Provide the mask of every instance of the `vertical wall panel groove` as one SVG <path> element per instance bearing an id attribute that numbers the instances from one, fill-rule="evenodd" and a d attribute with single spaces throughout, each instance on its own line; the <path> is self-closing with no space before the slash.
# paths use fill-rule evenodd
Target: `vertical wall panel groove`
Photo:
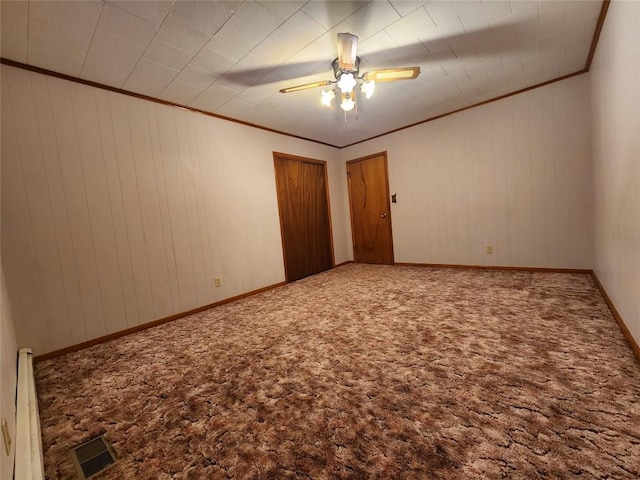
<path id="1" fill-rule="evenodd" d="M 10 162 L 2 161 L 2 205 L 12 205 L 11 211 L 2 213 L 2 266 L 7 282 L 7 289 L 13 309 L 22 314 L 14 317 L 16 332 L 18 338 L 39 327 L 37 319 L 41 318 L 46 322 L 46 317 L 36 255 L 36 250 L 28 203 L 26 188 L 22 171 L 22 159 L 14 115 L 16 109 L 9 84 L 15 84 L 14 77 L 15 72 L 8 72 L 2 79 L 2 92 L 10 100 L 2 103 L 2 159 L 11 158 Z M 41 336 L 34 341 L 38 348 L 49 349 L 48 337 Z M 47 331 L 49 327 L 46 323 L 42 327 Z M 13 179 L 10 183 L 6 178 Z M 11 235 L 5 234 L 11 231 Z"/>
<path id="2" fill-rule="evenodd" d="M 82 137 L 79 131 L 84 125 L 78 122 L 76 108 L 74 104 L 74 91 L 78 90 L 79 85 L 68 84 L 68 89 L 65 107 L 69 108 L 70 121 L 74 125 L 73 138 L 69 137 L 72 144 L 72 150 L 75 157 L 74 161 L 79 169 L 78 186 L 78 201 L 82 201 L 82 215 L 87 227 L 82 243 L 78 242 L 78 249 L 83 251 L 84 258 L 83 265 L 86 270 L 86 278 L 90 280 L 87 290 L 87 302 L 91 305 L 93 321 L 86 324 L 87 335 L 90 337 L 103 336 L 106 332 L 104 296 L 100 269 L 98 263 L 98 255 L 96 251 L 95 216 L 93 199 L 91 197 L 92 189 L 87 188 L 87 179 L 89 175 L 89 167 L 85 165 L 86 153 L 83 155 L 81 144 Z"/>
<path id="3" fill-rule="evenodd" d="M 71 85 L 67 82 L 50 78 L 49 87 L 51 94 L 52 112 L 62 172 L 72 245 L 72 257 L 76 267 L 82 307 L 83 318 L 91 318 L 92 322 L 83 322 L 85 337 L 91 338 L 104 332 L 104 316 L 97 269 L 90 216 L 84 177 L 78 144 L 78 136 L 71 95 Z"/>
<path id="4" fill-rule="evenodd" d="M 173 240 L 171 234 L 171 228 L 167 200 L 167 192 L 166 181 L 162 161 L 162 151 L 160 141 L 160 134 L 158 124 L 157 115 L 155 115 L 155 105 L 148 103 L 146 107 L 147 118 L 149 123 L 149 129 L 150 137 L 153 153 L 153 163 L 156 181 L 156 185 L 157 199 L 160 217 L 161 227 L 162 241 L 164 248 L 164 257 L 168 279 L 171 301 L 172 311 L 180 311 L 180 296 L 175 259 L 175 254 Z"/>
<path id="5" fill-rule="evenodd" d="M 191 178 L 193 181 L 193 214 L 194 222 L 197 227 L 195 234 L 194 241 L 198 248 L 197 257 L 202 259 L 201 272 L 202 289 L 204 296 L 204 303 L 210 303 L 212 300 L 213 288 L 212 290 L 213 276 L 211 272 L 211 268 L 209 243 L 206 238 L 208 234 L 207 221 L 206 217 L 202 212 L 202 207 L 204 200 L 202 193 L 202 182 L 203 172 L 201 166 L 201 161 L 200 152 L 198 146 L 197 129 L 195 125 L 196 117 L 191 115 L 185 115 L 185 121 L 187 137 L 187 142 L 191 167 Z"/>
<path id="6" fill-rule="evenodd" d="M 169 200 L 169 214 L 173 236 L 178 277 L 178 282 L 181 301 L 181 310 L 188 310 L 197 304 L 196 288 L 193 265 L 193 257 L 188 236 L 189 232 L 186 217 L 186 211 L 184 193 L 181 187 L 181 176 L 178 161 L 179 157 L 178 142 L 175 118 L 175 111 L 156 107 L 159 122 L 161 146 L 163 155 L 163 163 Z"/>
<path id="7" fill-rule="evenodd" d="M 123 198 L 124 216 L 126 227 L 128 246 L 130 250 L 137 308 L 139 316 L 138 323 L 146 323 L 154 318 L 154 307 L 150 282 L 146 248 L 143 229 L 140 203 L 132 146 L 131 133 L 126 103 L 128 99 L 120 95 L 110 93 L 109 98 L 119 175 Z"/>
<path id="8" fill-rule="evenodd" d="M 111 275 L 109 288 L 110 313 L 106 321 L 107 331 L 120 330 L 128 326 L 125 296 L 123 286 L 123 276 L 120 261 L 114 216 L 115 208 L 113 204 L 111 192 L 109 186 L 109 178 L 106 158 L 108 150 L 104 143 L 101 126 L 101 115 L 98 100 L 99 91 L 92 90 L 91 97 L 93 101 L 92 107 L 95 115 L 94 124 L 96 139 L 96 143 L 100 148 L 102 163 L 96 167 L 100 170 L 103 192 L 103 197 L 108 218 L 104 225 L 111 249 L 108 260 L 108 268 Z"/>
<path id="9" fill-rule="evenodd" d="M 74 84 L 72 91 L 73 108 L 77 122 L 78 142 L 83 171 L 88 204 L 93 243 L 104 316 L 104 334 L 114 329 L 126 328 L 126 320 L 116 244 L 112 215 L 113 210 L 111 203 L 105 167 L 104 149 L 100 148 L 102 143 L 94 88 Z"/>
<path id="10" fill-rule="evenodd" d="M 203 260 L 205 289 L 207 296 L 207 304 L 215 301 L 214 281 L 215 271 L 211 256 L 212 246 L 210 237 L 209 220 L 206 210 L 206 206 L 208 203 L 206 196 L 209 191 L 205 182 L 209 177 L 204 166 L 207 162 L 206 154 L 204 155 L 202 138 L 198 126 L 198 117 L 194 116 L 187 116 L 190 143 L 192 150 L 192 155 L 196 166 L 194 178 L 195 194 L 197 209 L 201 248 L 203 253 Z"/>
<path id="11" fill-rule="evenodd" d="M 80 295 L 75 266 L 71 260 L 73 256 L 70 247 L 70 236 L 63 182 L 57 144 L 51 110 L 51 105 L 48 93 L 47 78 L 35 75 L 30 75 L 31 85 L 36 112 L 39 137 L 42 146 L 44 169 L 47 178 L 48 194 L 52 224 L 53 222 L 55 252 L 51 256 L 57 259 L 59 273 L 55 280 L 62 291 L 59 299 L 65 306 L 58 311 L 53 313 L 53 317 L 62 316 L 51 323 L 58 325 L 54 328 L 62 331 L 53 333 L 52 337 L 59 335 L 66 336 L 66 342 L 81 341 L 86 336 L 79 301 Z"/>
<path id="12" fill-rule="evenodd" d="M 130 159 L 132 164 L 130 168 L 131 173 L 135 181 L 131 183 L 132 191 L 132 198 L 136 197 L 134 203 L 136 208 L 135 217 L 139 224 L 139 253 L 140 261 L 145 265 L 140 270 L 140 282 L 148 292 L 149 302 L 147 306 L 149 313 L 141 320 L 145 322 L 158 317 L 156 301 L 157 294 L 154 291 L 152 268 L 151 250 L 153 246 L 153 240 L 149 231 L 150 228 L 146 219 L 144 205 L 146 191 L 141 195 L 141 186 L 145 182 L 144 173 L 140 173 L 140 158 L 144 155 L 136 150 L 136 145 L 138 140 L 143 133 L 137 130 L 140 126 L 136 122 L 137 118 L 132 118 L 131 111 L 132 105 L 138 100 L 128 97 L 124 99 L 124 118 L 126 118 L 126 122 L 128 137 L 128 145 L 131 155 Z M 140 257 L 144 256 L 144 260 Z"/>
<path id="13" fill-rule="evenodd" d="M 124 200 L 120 178 L 111 110 L 107 91 L 95 91 L 96 108 L 98 113 L 99 129 L 108 189 L 112 223 L 114 233 L 124 309 L 123 321 L 126 329 L 139 324 L 139 317 L 131 253 L 124 209 Z"/>
<path id="14" fill-rule="evenodd" d="M 155 318 L 168 316 L 172 310 L 169 276 L 165 258 L 165 250 L 163 230 L 153 156 L 150 127 L 145 103 L 137 99 L 128 99 L 127 106 L 128 116 L 130 120 L 135 173 L 137 180 L 138 194 L 141 210 L 142 225 L 149 268 L 149 280 L 151 287 Z"/>
<path id="15" fill-rule="evenodd" d="M 66 299 L 69 306 L 69 322 L 71 330 L 71 342 L 77 342 L 84 341 L 87 337 L 87 331 L 84 319 L 85 312 L 80 285 L 79 269 L 76 261 L 68 202 L 68 187 L 64 177 L 61 155 L 60 142 L 55 126 L 54 111 L 51 92 L 51 79 L 39 77 L 44 84 L 37 92 L 46 96 L 40 104 L 43 110 L 46 110 L 46 120 L 44 124 L 49 127 L 49 134 L 48 143 L 43 147 L 49 151 L 55 151 L 55 161 L 51 162 L 51 174 L 49 178 L 59 178 L 59 184 L 55 180 L 51 183 L 57 186 L 56 202 L 52 204 L 52 208 L 58 242 L 58 252 L 61 258 L 63 269 L 63 282 L 65 286 Z M 45 131 L 42 126 L 41 131 Z"/>
<path id="16" fill-rule="evenodd" d="M 68 329 L 59 321 L 64 319 L 65 310 L 64 299 L 64 292 L 60 287 L 60 271 L 56 253 L 55 230 L 52 222 L 47 180 L 35 106 L 31 92 L 31 84 L 28 72 L 21 73 L 10 77 L 9 88 L 13 97 L 24 107 L 12 109 L 20 160 L 21 175 L 26 181 L 24 186 L 36 262 L 38 266 L 38 294 L 41 298 L 47 320 L 55 319 L 55 329 L 50 325 L 47 329 L 49 346 L 56 346 L 68 341 Z"/>
<path id="17" fill-rule="evenodd" d="M 217 140 L 217 138 L 206 129 L 209 119 L 205 118 L 199 123 L 201 131 L 200 134 L 202 138 L 204 151 L 206 152 L 205 171 L 206 178 L 208 179 L 207 197 L 207 210 L 206 214 L 209 220 L 209 236 L 212 246 L 211 259 L 214 273 L 216 277 L 224 278 L 224 267 L 220 253 L 222 244 L 221 226 L 222 224 L 219 212 L 221 208 L 218 198 L 220 190 L 218 187 L 222 179 L 217 174 L 217 168 L 218 162 L 214 162 Z M 222 287 L 214 290 L 214 301 L 219 301 L 224 291 L 228 289 L 227 283 L 223 282 Z"/>
<path id="18" fill-rule="evenodd" d="M 200 238 L 200 226 L 198 222 L 196 192 L 195 192 L 196 160 L 192 155 L 189 137 L 188 118 L 190 114 L 182 110 L 176 110 L 174 114 L 178 135 L 178 146 L 180 159 L 182 187 L 184 196 L 189 240 L 192 258 L 192 264 L 196 293 L 196 305 L 207 304 L 206 281 L 203 262 L 195 260 L 203 257 L 202 245 Z"/>

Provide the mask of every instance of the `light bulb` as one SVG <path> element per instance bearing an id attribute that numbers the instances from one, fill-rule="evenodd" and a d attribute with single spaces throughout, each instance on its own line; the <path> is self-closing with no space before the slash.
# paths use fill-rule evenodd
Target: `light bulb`
<path id="1" fill-rule="evenodd" d="M 344 111 L 352 111 L 355 106 L 355 101 L 353 96 L 349 93 L 342 92 L 342 96 L 341 107 Z"/>
<path id="2" fill-rule="evenodd" d="M 345 93 L 351 93 L 357 82 L 352 73 L 343 73 L 340 78 L 337 84 L 341 91 Z"/>
<path id="3" fill-rule="evenodd" d="M 322 90 L 321 93 L 321 103 L 329 108 L 331 105 L 332 100 L 335 98 L 335 94 L 333 90 Z"/>
<path id="4" fill-rule="evenodd" d="M 366 94 L 365 95 L 367 99 L 371 98 L 374 92 L 375 88 L 375 83 L 372 79 L 371 81 L 364 81 L 361 86 L 361 91 Z"/>

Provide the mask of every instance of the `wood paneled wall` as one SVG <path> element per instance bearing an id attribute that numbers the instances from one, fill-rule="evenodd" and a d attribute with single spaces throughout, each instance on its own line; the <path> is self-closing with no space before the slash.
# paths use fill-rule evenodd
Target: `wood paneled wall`
<path id="1" fill-rule="evenodd" d="M 329 172 L 332 201 L 341 206 L 343 199 L 342 173 L 336 149 L 179 109 L 11 67 L 2 66 L 2 259 L 19 344 L 31 346 L 38 355 L 284 281 L 284 272 L 272 156 L 274 150 L 320 158 L 336 164 Z M 347 261 L 346 218 L 339 213 L 333 218 L 337 263 Z M 216 289 L 213 278 L 222 277 L 222 287 Z"/>
<path id="2" fill-rule="evenodd" d="M 588 79 L 582 75 L 404 130 L 341 150 L 342 161 L 346 161 L 387 149 L 391 193 L 397 193 L 397 204 L 392 204 L 395 262 L 591 269 L 592 265 L 592 170 Z M 493 246 L 494 254 L 486 254 L 485 246 Z"/>
<path id="3" fill-rule="evenodd" d="M 13 479 L 16 436 L 16 397 L 17 375 L 17 343 L 10 306 L 6 292 L 6 287 L 3 274 L 2 273 L 0 292 L 0 419 L 6 419 L 8 428 L 11 438 L 11 443 L 8 453 L 5 448 L 4 441 L 0 438 L 0 478 Z"/>
<path id="4" fill-rule="evenodd" d="M 594 271 L 636 342 L 640 345 L 640 2 L 611 2 L 590 73 L 593 117 L 593 144 L 595 175 L 595 260 Z"/>
<path id="5" fill-rule="evenodd" d="M 11 438 L 11 446 L 5 447 L 4 440 L 0 440 L 0 478 L 13 478 L 15 458 L 16 420 L 17 362 L 18 349 L 11 307 L 6 286 L 4 271 L 4 261 L 1 252 L 0 254 L 0 419 L 7 422 L 8 431 Z M 0 252 L 4 251 L 2 224 L 0 221 Z M 0 212 L 2 209 L 2 195 L 0 195 Z M 0 110 L 4 110 L 4 106 L 0 103 Z M 5 140 L 0 136 L 0 144 Z M 0 176 L 3 174 L 0 168 Z"/>

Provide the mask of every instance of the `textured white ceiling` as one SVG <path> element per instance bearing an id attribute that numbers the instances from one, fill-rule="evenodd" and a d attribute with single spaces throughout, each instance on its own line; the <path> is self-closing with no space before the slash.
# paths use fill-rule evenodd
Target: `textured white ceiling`
<path id="1" fill-rule="evenodd" d="M 261 126 L 337 146 L 347 145 L 399 128 L 584 70 L 602 6 L 601 0 L 544 1 L 309 1 L 1 1 L 1 53 L 3 58 L 206 111 Z M 329 109 L 320 105 L 320 88 L 281 95 L 279 88 L 321 80 L 334 80 L 330 62 L 337 56 L 337 33 L 347 31 L 359 36 L 360 71 L 403 66 L 420 66 L 422 73 L 416 80 L 379 84 L 372 99 L 358 98 L 358 119 L 353 111 L 345 116 L 336 103 Z"/>

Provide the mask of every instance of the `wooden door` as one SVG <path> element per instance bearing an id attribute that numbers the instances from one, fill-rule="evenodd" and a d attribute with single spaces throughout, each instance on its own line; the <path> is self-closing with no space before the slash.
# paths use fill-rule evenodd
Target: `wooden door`
<path id="1" fill-rule="evenodd" d="M 347 169 L 354 255 L 355 263 L 394 264 L 389 193 L 386 152 L 347 162 Z"/>
<path id="2" fill-rule="evenodd" d="M 327 182 L 326 162 L 278 153 L 274 153 L 274 161 L 277 193 L 279 209 L 286 278 L 290 282 L 334 267 L 329 201 Z"/>

